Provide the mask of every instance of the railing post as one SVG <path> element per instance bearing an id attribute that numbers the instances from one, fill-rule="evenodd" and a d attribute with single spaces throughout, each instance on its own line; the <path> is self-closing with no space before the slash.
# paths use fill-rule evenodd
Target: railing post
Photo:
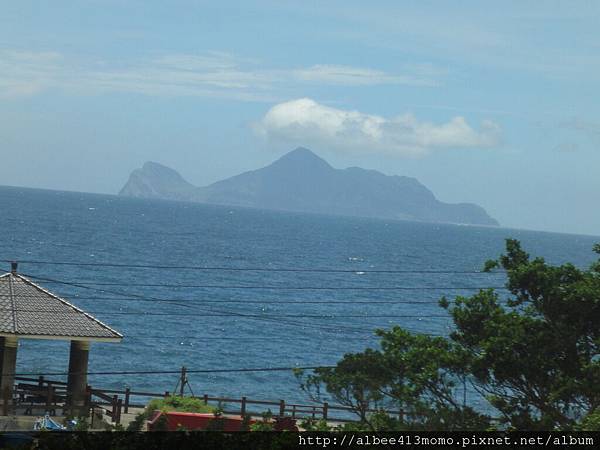
<path id="1" fill-rule="evenodd" d="M 126 414 L 128 414 L 130 398 L 130 389 L 128 386 L 125 391 L 125 395 L 124 412 Z"/>
<path id="2" fill-rule="evenodd" d="M 86 407 L 90 408 L 92 401 L 92 390 L 90 385 L 86 385 L 86 394 L 85 403 Z"/>
<path id="3" fill-rule="evenodd" d="M 41 374 L 38 378 L 38 385 L 40 388 L 43 387 L 44 383 L 44 376 L 42 375 Z"/>
<path id="4" fill-rule="evenodd" d="M 324 402 L 323 405 L 323 419 L 326 420 L 327 420 L 328 416 L 328 409 L 329 407 L 328 402 Z"/>
<path id="5" fill-rule="evenodd" d="M 112 406 L 111 417 L 111 422 L 115 422 L 116 420 L 117 414 L 117 410 L 118 396 L 115 394 L 112 399 L 111 406 Z"/>
<path id="6" fill-rule="evenodd" d="M 116 424 L 120 424 L 121 420 L 121 415 L 123 403 L 123 400 L 119 398 L 117 402 L 117 413 Z"/>
<path id="7" fill-rule="evenodd" d="M 49 382 L 47 388 L 46 402 L 46 406 L 49 408 L 52 403 L 53 397 L 53 387 Z"/>
<path id="8" fill-rule="evenodd" d="M 208 404 L 208 394 L 204 394 L 203 398 L 205 406 L 206 405 Z"/>
<path id="9" fill-rule="evenodd" d="M 280 401 L 279 408 L 279 415 L 280 417 L 284 417 L 285 415 L 285 402 L 282 398 Z"/>
<path id="10" fill-rule="evenodd" d="M 182 398 L 184 395 L 184 389 L 185 385 L 187 382 L 187 378 L 186 373 L 187 371 L 185 366 L 182 366 L 181 370 L 180 381 L 180 391 L 179 393 Z"/>
<path id="11" fill-rule="evenodd" d="M 10 391 L 8 385 L 4 390 L 2 394 L 3 396 L 3 409 L 2 413 L 4 416 L 8 416 L 9 406 L 8 404 L 10 396 Z"/>
<path id="12" fill-rule="evenodd" d="M 316 417 L 316 406 L 312 406 L 312 419 L 314 420 Z"/>
<path id="13" fill-rule="evenodd" d="M 295 419 L 296 411 L 296 406 L 294 403 L 292 410 L 292 419 Z"/>
<path id="14" fill-rule="evenodd" d="M 246 413 L 246 398 L 244 395 L 241 399 L 241 406 L 240 415 L 243 417 Z"/>

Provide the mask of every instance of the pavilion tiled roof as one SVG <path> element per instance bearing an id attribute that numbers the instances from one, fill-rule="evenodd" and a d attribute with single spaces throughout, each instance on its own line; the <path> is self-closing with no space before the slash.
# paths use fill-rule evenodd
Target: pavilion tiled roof
<path id="1" fill-rule="evenodd" d="M 15 336 L 25 338 L 32 338 L 72 340 L 111 341 L 116 342 L 121 340 L 123 336 L 112 328 L 65 300 L 55 295 L 18 273 L 8 273 L 0 276 L 0 336 Z"/>

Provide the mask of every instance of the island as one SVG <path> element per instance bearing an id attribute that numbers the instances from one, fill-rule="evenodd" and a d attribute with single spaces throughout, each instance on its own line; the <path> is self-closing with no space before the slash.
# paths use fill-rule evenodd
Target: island
<path id="1" fill-rule="evenodd" d="M 474 225 L 498 226 L 498 222 L 480 206 L 470 203 L 445 203 L 438 200 L 430 190 L 414 178 L 403 176 L 389 176 L 377 171 L 353 167 L 338 170 L 310 150 L 300 147 L 286 154 L 268 166 L 225 179 L 203 187 L 197 187 L 185 180 L 177 171 L 155 162 L 146 162 L 143 167 L 133 171 L 118 195 L 132 197 L 182 201 L 276 210 L 417 221 Z"/>

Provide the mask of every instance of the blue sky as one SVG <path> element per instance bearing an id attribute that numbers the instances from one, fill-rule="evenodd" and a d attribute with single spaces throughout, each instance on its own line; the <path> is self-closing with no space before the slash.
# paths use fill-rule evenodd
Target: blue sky
<path id="1" fill-rule="evenodd" d="M 177 169 L 191 182 L 200 186 L 265 164 L 299 145 L 309 147 L 336 167 L 358 166 L 418 178 L 443 201 L 479 203 L 504 226 L 600 235 L 600 95 L 600 2 L 498 2 L 481 7 L 481 2 L 315 2 L 255 1 L 251 2 L 149 1 L 75 1 L 31 2 L 24 0 L 4 3 L 0 25 L 0 184 L 109 193 L 117 193 L 131 170 L 152 159 Z"/>

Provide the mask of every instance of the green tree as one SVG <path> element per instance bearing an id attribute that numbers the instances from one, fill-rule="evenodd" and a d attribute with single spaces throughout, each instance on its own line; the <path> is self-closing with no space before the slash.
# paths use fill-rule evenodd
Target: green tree
<path id="1" fill-rule="evenodd" d="M 377 334 L 381 337 L 382 354 L 385 358 L 385 384 L 381 388 L 385 395 L 396 402 L 404 414 L 396 426 L 401 428 L 450 430 L 459 429 L 481 429 L 489 425 L 487 416 L 476 413 L 463 399 L 466 387 L 467 367 L 467 356 L 460 347 L 448 339 L 409 332 L 399 327 L 395 327 L 388 331 L 377 330 Z"/>
<path id="2" fill-rule="evenodd" d="M 380 349 L 345 355 L 335 368 L 318 370 L 303 379 L 302 387 L 313 394 L 321 394 L 322 387 L 338 402 L 352 408 L 362 423 L 373 429 L 488 429 L 491 425 L 490 414 L 500 415 L 500 427 L 530 430 L 573 429 L 585 424 L 586 429 L 596 426 L 600 400 L 600 259 L 587 271 L 570 264 L 551 266 L 541 258 L 531 259 L 515 239 L 506 241 L 506 253 L 484 265 L 487 271 L 498 269 L 506 272 L 509 298 L 504 298 L 492 289 L 482 290 L 470 297 L 459 296 L 452 303 L 444 298 L 440 302 L 453 319 L 456 330 L 447 338 L 414 334 L 399 327 L 376 331 L 381 338 Z M 478 391 L 490 404 L 479 411 L 463 400 L 466 389 Z M 399 420 L 381 412 L 400 408 L 404 413 Z M 368 414 L 372 409 L 379 410 L 378 414 Z M 593 249 L 600 254 L 600 244 Z"/>
<path id="3" fill-rule="evenodd" d="M 505 253 L 496 261 L 486 262 L 486 270 L 500 268 L 506 271 L 508 278 L 507 287 L 513 297 L 505 302 L 492 290 L 484 290 L 469 298 L 458 297 L 451 308 L 447 305 L 457 328 L 450 338 L 468 354 L 469 368 L 475 386 L 501 414 L 505 425 L 520 429 L 569 429 L 600 404 L 600 262 L 594 263 L 589 270 L 581 270 L 570 264 L 555 266 L 548 265 L 543 258 L 531 259 L 516 240 L 508 239 Z M 595 251 L 600 252 L 600 247 L 595 246 Z"/>
<path id="4" fill-rule="evenodd" d="M 325 384 L 328 394 L 333 396 L 338 403 L 350 408 L 358 415 L 361 422 L 366 422 L 369 410 L 382 408 L 386 398 L 381 390 L 382 378 L 381 368 L 386 366 L 382 360 L 382 353 L 367 348 L 366 352 L 354 354 L 346 354 L 335 368 L 324 368 L 315 370 L 313 374 L 307 376 L 301 371 L 296 373 L 301 382 L 301 388 L 310 395 L 313 400 L 318 401 L 322 400 L 321 384 Z"/>
<path id="5" fill-rule="evenodd" d="M 465 357 L 448 339 L 414 334 L 399 327 L 395 327 L 389 331 L 378 330 L 377 334 L 381 337 L 381 350 L 368 349 L 361 353 L 348 354 L 333 368 L 316 369 L 313 374 L 303 378 L 302 388 L 318 400 L 323 387 L 336 402 L 351 408 L 365 427 L 374 430 L 397 429 L 479 429 L 488 427 L 487 417 L 477 413 L 470 407 L 457 400 L 456 389 L 463 389 Z M 392 418 L 386 411 L 401 411 L 399 418 Z"/>

